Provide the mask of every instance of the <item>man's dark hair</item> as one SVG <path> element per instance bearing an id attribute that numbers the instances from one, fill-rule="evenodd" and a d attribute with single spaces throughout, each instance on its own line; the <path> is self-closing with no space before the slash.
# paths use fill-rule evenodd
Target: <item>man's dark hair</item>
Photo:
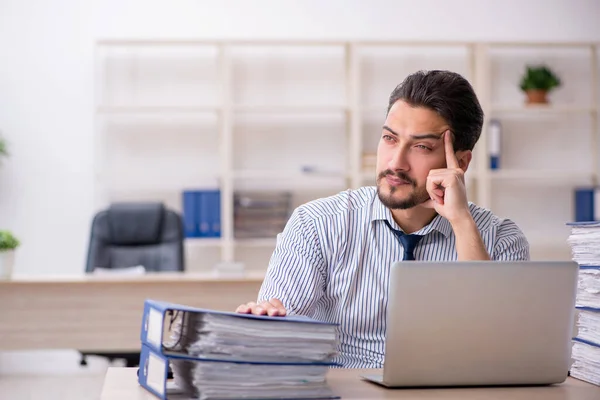
<path id="1" fill-rule="evenodd" d="M 437 113 L 450 125 L 450 129 L 454 135 L 454 150 L 472 150 L 479 138 L 481 133 L 484 119 L 484 114 L 476 95 L 470 83 L 459 74 L 449 71 L 434 70 L 430 71 L 419 71 L 410 75 L 391 92 L 387 113 L 397 100 L 402 100 L 414 107 L 422 107 L 427 108 Z"/>

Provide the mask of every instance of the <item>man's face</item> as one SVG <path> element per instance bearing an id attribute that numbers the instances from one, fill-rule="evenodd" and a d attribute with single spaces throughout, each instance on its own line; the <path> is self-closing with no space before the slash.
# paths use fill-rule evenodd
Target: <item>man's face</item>
<path id="1" fill-rule="evenodd" d="M 392 209 L 408 209 L 427 201 L 430 197 L 426 189 L 426 179 L 431 169 L 442 168 L 446 167 L 443 133 L 450 128 L 444 119 L 431 110 L 421 107 L 412 107 L 400 99 L 391 108 L 385 121 L 382 131 L 377 153 L 377 188 L 380 199 L 385 206 Z"/>

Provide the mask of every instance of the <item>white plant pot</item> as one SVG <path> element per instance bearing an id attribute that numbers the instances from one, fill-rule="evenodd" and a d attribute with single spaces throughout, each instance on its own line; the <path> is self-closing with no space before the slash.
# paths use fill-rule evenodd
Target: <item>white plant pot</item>
<path id="1" fill-rule="evenodd" d="M 0 251 L 0 279 L 10 279 L 12 275 L 14 266 L 15 252 L 14 250 L 10 250 L 6 251 Z"/>

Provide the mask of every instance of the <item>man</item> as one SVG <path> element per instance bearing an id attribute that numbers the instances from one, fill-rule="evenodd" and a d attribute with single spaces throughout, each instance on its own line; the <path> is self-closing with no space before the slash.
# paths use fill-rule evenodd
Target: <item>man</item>
<path id="1" fill-rule="evenodd" d="M 256 304 L 252 302 L 239 306 L 236 312 L 275 315 L 299 314 L 339 324 L 339 356 L 334 360 L 349 368 L 380 368 L 383 364 L 388 281 L 391 264 L 399 260 L 461 261 L 472 260 L 529 260 L 529 245 L 521 230 L 510 220 L 497 217 L 489 211 L 467 201 L 464 177 L 472 158 L 472 151 L 481 133 L 484 115 L 477 98 L 470 84 L 460 75 L 446 71 L 430 71 L 411 74 L 392 92 L 377 151 L 377 186 L 345 191 L 334 196 L 309 202 L 297 208 L 280 235 Z"/>

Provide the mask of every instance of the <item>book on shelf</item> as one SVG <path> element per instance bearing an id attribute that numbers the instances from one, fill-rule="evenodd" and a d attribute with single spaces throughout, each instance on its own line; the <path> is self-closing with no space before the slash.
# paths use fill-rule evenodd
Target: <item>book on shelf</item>
<path id="1" fill-rule="evenodd" d="M 161 398 L 231 399 L 236 398 L 288 399 L 326 399 L 337 398 L 327 384 L 326 375 L 330 367 L 338 365 L 332 362 L 336 354 L 337 342 L 336 325 L 298 316 L 274 317 L 243 314 L 202 309 L 151 300 L 145 300 L 140 340 L 142 344 L 138 380 L 143 387 Z M 170 367 L 173 373 L 174 380 L 170 386 L 166 379 Z"/>
<path id="2" fill-rule="evenodd" d="M 589 221 L 595 221 L 600 220 L 600 188 L 596 187 L 579 187 L 574 189 L 574 217 L 576 222 Z"/>
<path id="3" fill-rule="evenodd" d="M 217 238 L 221 237 L 221 201 L 220 190 L 185 190 L 182 194 L 183 221 L 185 236 L 189 238 Z"/>
<path id="4" fill-rule="evenodd" d="M 567 224 L 572 228 L 568 240 L 571 250 L 573 260 L 579 264 L 578 284 L 576 302 L 577 314 L 576 327 L 577 333 L 573 339 L 572 356 L 573 363 L 570 370 L 571 376 L 600 386 L 600 221 L 580 221 Z"/>

